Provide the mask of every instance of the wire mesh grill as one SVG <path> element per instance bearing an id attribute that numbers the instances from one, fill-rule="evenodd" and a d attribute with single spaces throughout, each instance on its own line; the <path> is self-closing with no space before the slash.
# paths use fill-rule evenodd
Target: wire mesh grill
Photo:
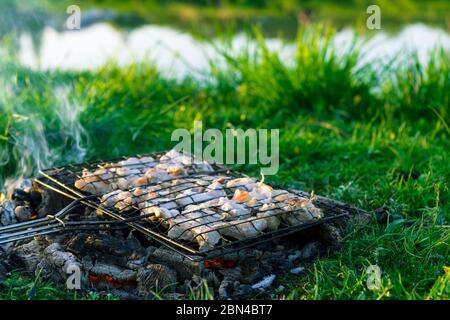
<path id="1" fill-rule="evenodd" d="M 190 155 L 182 155 L 182 165 L 175 164 L 166 153 L 155 153 L 133 157 L 64 166 L 43 171 L 36 182 L 79 203 L 95 209 L 99 216 L 111 218 L 117 222 L 121 222 L 179 253 L 191 259 L 201 259 L 215 257 L 229 253 L 312 227 L 347 215 L 352 208 L 344 204 L 335 203 L 331 205 L 319 196 L 312 204 L 307 193 L 293 190 L 287 190 L 268 185 L 217 164 L 197 161 Z M 270 198 L 264 198 L 264 192 L 270 192 Z"/>

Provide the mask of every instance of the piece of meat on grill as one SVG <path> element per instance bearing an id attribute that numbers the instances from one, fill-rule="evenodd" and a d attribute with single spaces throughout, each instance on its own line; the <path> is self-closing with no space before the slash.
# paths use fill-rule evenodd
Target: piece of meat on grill
<path id="1" fill-rule="evenodd" d="M 180 152 L 174 149 L 172 149 L 160 158 L 160 166 L 170 166 L 174 167 L 181 166 L 185 172 L 185 173 L 206 172 L 212 172 L 213 170 L 210 164 L 205 161 L 201 161 L 192 155 L 187 155 Z"/>
<path id="2" fill-rule="evenodd" d="M 170 225 L 170 221 L 180 215 L 179 211 L 175 209 L 169 209 L 165 207 L 161 207 L 153 204 L 149 202 L 145 202 L 141 207 L 141 215 L 150 215 L 147 219 L 153 222 L 158 222 L 168 229 Z"/>
<path id="3" fill-rule="evenodd" d="M 182 207 L 193 204 L 197 204 L 206 202 L 212 200 L 227 196 L 226 195 L 225 191 L 221 190 L 206 190 L 200 187 L 184 190 L 180 195 L 177 196 L 177 203 Z"/>
<path id="4" fill-rule="evenodd" d="M 93 194 L 104 194 L 119 189 L 123 190 L 128 188 L 133 180 L 139 177 L 140 172 L 136 169 L 131 169 L 122 167 L 120 168 L 106 166 L 98 169 L 92 172 L 87 170 L 83 171 L 82 177 L 75 182 L 75 187 L 80 190 Z"/>
<path id="5" fill-rule="evenodd" d="M 212 206 L 220 209 L 221 214 L 223 220 L 229 220 L 242 219 L 247 218 L 251 216 L 251 211 L 244 205 L 240 204 L 233 200 L 231 200 L 225 197 L 221 197 L 223 198 L 218 199 L 217 204 L 213 203 L 212 202 Z"/>
<path id="6" fill-rule="evenodd" d="M 135 157 L 131 157 L 127 159 L 121 161 L 116 164 L 111 164 L 112 167 L 125 168 L 125 169 L 134 170 L 138 170 L 138 172 L 142 174 L 143 173 L 150 168 L 153 168 L 157 164 L 155 160 L 151 157 L 150 156 L 146 156 L 146 157 L 137 158 Z"/>
<path id="7" fill-rule="evenodd" d="M 215 230 L 224 236 L 226 236 L 238 240 L 243 240 L 249 238 L 255 237 L 261 235 L 263 231 L 267 228 L 267 223 L 266 219 L 263 219 L 252 217 L 244 219 L 222 222 L 214 225 Z"/>
<path id="8" fill-rule="evenodd" d="M 169 237 L 175 240 L 179 240 L 194 241 L 198 243 L 200 250 L 206 250 L 211 249 L 220 241 L 221 237 L 219 233 L 213 227 L 220 221 L 218 217 L 214 217 L 215 213 L 214 211 L 207 211 L 203 212 L 197 211 L 190 211 L 188 212 L 184 212 L 179 216 L 168 219 L 170 226 L 168 232 Z"/>
<path id="9" fill-rule="evenodd" d="M 287 213 L 281 215 L 281 219 L 288 224 L 293 226 L 311 220 L 315 220 L 323 218 L 323 213 L 321 209 L 316 207 L 311 199 L 306 198 L 302 197 L 289 193 L 284 193 L 274 198 L 278 207 Z"/>
<path id="10" fill-rule="evenodd" d="M 242 177 L 244 178 L 238 178 L 230 180 L 226 182 L 226 188 L 237 188 L 239 187 L 244 189 L 247 191 L 251 191 L 257 186 L 257 182 L 255 179 L 247 177 Z"/>
<path id="11" fill-rule="evenodd" d="M 280 218 L 280 214 L 282 210 L 278 208 L 278 206 L 272 203 L 266 203 L 258 210 L 261 211 L 257 213 L 257 217 L 260 218 L 264 218 L 267 223 L 267 230 L 272 231 L 277 231 L 281 222 Z"/>

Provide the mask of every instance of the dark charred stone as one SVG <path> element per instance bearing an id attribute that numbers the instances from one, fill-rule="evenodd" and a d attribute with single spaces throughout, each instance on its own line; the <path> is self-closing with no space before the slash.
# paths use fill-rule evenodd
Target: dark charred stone
<path id="1" fill-rule="evenodd" d="M 282 251 L 265 251 L 261 259 L 260 277 L 261 276 L 266 274 L 270 274 L 279 272 L 283 272 L 291 267 L 292 263 L 288 258 L 288 252 Z"/>
<path id="2" fill-rule="evenodd" d="M 93 267 L 88 270 L 89 274 L 94 276 L 101 277 L 105 277 L 106 283 L 108 277 L 112 277 L 111 281 L 114 282 L 121 283 L 125 284 L 128 281 L 130 285 L 136 281 L 136 272 L 128 269 L 122 268 L 118 266 L 102 263 L 96 262 Z M 102 280 L 104 279 L 100 279 L 100 281 Z"/>
<path id="3" fill-rule="evenodd" d="M 360 213 L 362 214 L 353 215 L 350 220 L 353 224 L 360 225 L 366 225 L 370 223 L 372 219 L 372 214 L 368 213 Z"/>
<path id="4" fill-rule="evenodd" d="M 67 244 L 67 249 L 76 254 L 82 256 L 89 255 L 95 259 L 99 259 L 105 262 L 119 265 L 122 267 L 132 266 L 133 270 L 139 268 L 139 261 L 144 264 L 145 260 L 145 249 L 140 246 L 139 242 L 135 239 L 119 239 L 106 234 L 81 234 L 72 238 Z M 133 262 L 138 265 L 133 266 Z"/>
<path id="5" fill-rule="evenodd" d="M 384 206 L 380 208 L 377 208 L 374 212 L 375 217 L 378 223 L 383 224 L 387 223 L 389 219 L 390 215 L 389 212 L 389 208 L 386 206 Z"/>

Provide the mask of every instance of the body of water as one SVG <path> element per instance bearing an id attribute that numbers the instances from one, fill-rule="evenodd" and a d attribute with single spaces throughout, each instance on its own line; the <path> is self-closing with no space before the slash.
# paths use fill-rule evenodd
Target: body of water
<path id="1" fill-rule="evenodd" d="M 181 32 L 169 27 L 153 25 L 144 25 L 129 31 L 120 30 L 107 23 L 97 23 L 75 31 L 58 31 L 50 27 L 45 27 L 37 41 L 28 33 L 21 34 L 19 41 L 19 61 L 24 65 L 37 70 L 94 70 L 103 66 L 108 63 L 114 62 L 121 66 L 135 62 L 151 61 L 164 73 L 181 78 L 188 75 L 198 77 L 208 68 L 211 59 L 220 64 L 220 58 L 215 47 L 224 45 L 217 40 L 207 42 L 199 40 L 187 32 Z M 361 63 L 390 62 L 393 57 L 401 64 L 399 57 L 416 51 L 422 63 L 427 61 L 429 51 L 440 46 L 450 51 L 450 35 L 445 31 L 422 24 L 415 24 L 404 27 L 398 34 L 391 35 L 381 31 L 376 32 L 369 38 L 356 38 L 361 42 L 362 54 Z M 270 49 L 279 51 L 287 64 L 295 52 L 295 44 L 275 38 L 266 38 L 267 45 Z M 345 51 L 352 43 L 355 37 L 355 32 L 351 29 L 344 29 L 337 33 L 334 41 L 336 49 Z M 251 50 L 255 47 L 255 42 L 243 34 L 237 34 L 231 42 L 229 50 L 236 53 L 244 49 Z"/>

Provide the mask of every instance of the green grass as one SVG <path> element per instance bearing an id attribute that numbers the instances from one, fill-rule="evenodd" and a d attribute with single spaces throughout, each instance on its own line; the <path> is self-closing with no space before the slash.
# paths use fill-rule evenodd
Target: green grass
<path id="1" fill-rule="evenodd" d="M 115 300 L 114 295 L 109 293 L 101 295 L 93 291 L 88 291 L 81 293 L 77 291 L 67 291 L 63 285 L 56 285 L 42 281 L 38 276 L 33 278 L 21 275 L 20 273 L 14 272 L 3 284 L 0 293 L 0 300 L 69 300 L 73 299 L 84 300 Z"/>
<path id="2" fill-rule="evenodd" d="M 378 223 L 375 218 L 367 225 L 350 225 L 345 231 L 343 249 L 335 255 L 313 262 L 304 275 L 288 276 L 281 281 L 287 290 L 276 293 L 279 298 L 306 299 L 450 299 L 450 235 L 448 224 L 450 217 L 450 168 L 449 131 L 450 60 L 448 52 L 435 51 L 427 65 L 422 67 L 412 55 L 400 66 L 386 70 L 381 78 L 369 67 L 357 68 L 358 52 L 357 47 L 343 55 L 337 55 L 328 44 L 334 33 L 323 26 L 299 31 L 297 53 L 293 65 L 286 66 L 277 53 L 269 52 L 261 40 L 256 55 L 244 51 L 237 56 L 223 55 L 228 65 L 220 71 L 212 60 L 209 76 L 211 81 L 201 84 L 192 79 L 177 80 L 165 78 L 149 63 L 119 68 L 111 65 L 97 72 L 34 72 L 5 59 L 0 64 L 0 87 L 5 88 L 0 95 L 0 175 L 3 179 L 16 175 L 19 165 L 29 165 L 23 174 L 33 175 L 37 159 L 44 164 L 73 162 L 79 153 L 78 142 L 87 150 L 86 160 L 163 150 L 171 147 L 170 134 L 176 128 L 192 128 L 194 120 L 202 120 L 206 128 L 280 128 L 280 171 L 275 177 L 265 177 L 270 181 L 342 200 L 370 210 L 385 206 L 389 216 L 388 222 Z M 367 290 L 365 268 L 376 263 L 383 271 L 381 291 Z M 27 291 L 19 288 L 28 282 L 24 279 L 22 283 L 10 281 L 0 293 L 1 298 L 27 298 Z M 46 284 L 40 293 L 43 298 L 75 298 L 72 293 L 66 294 L 63 289 Z M 77 122 L 63 110 L 77 110 L 83 130 L 78 132 Z M 245 166 L 238 168 L 258 176 L 258 166 Z M 208 292 L 193 293 L 192 298 L 210 297 Z M 31 152 L 29 141 L 34 141 L 38 152 Z M 318 40 L 324 36 L 325 44 Z"/>

